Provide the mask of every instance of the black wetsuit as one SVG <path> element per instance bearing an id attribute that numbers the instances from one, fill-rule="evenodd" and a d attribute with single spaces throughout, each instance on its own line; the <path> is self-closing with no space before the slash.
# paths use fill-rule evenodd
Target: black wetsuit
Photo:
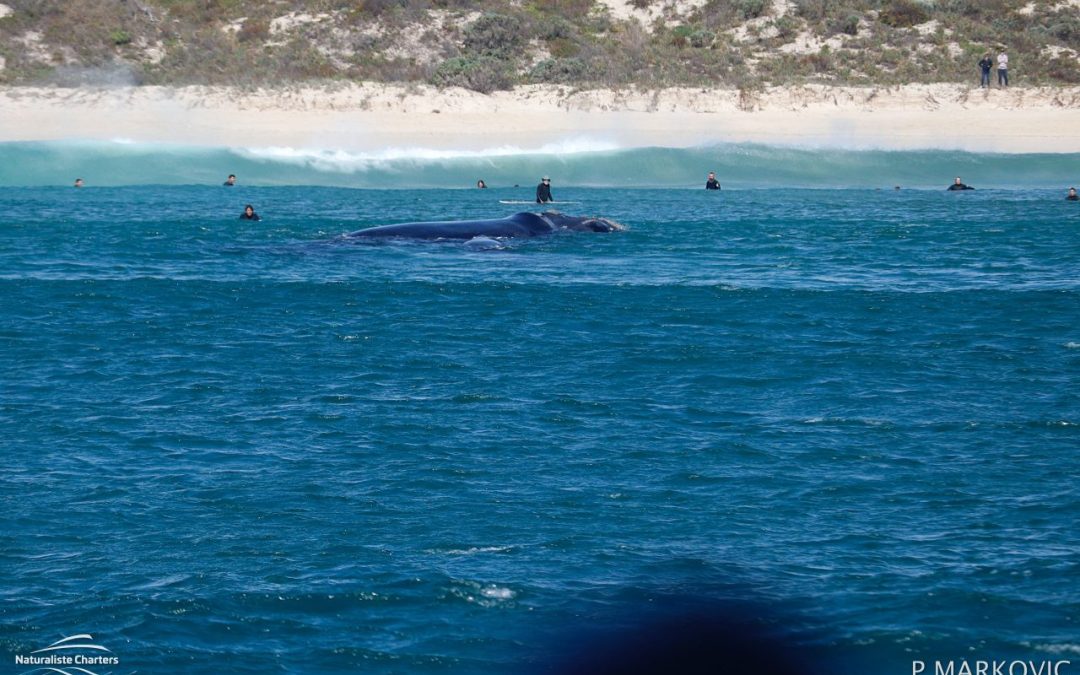
<path id="1" fill-rule="evenodd" d="M 976 189 L 972 187 L 962 183 L 954 183 L 947 188 L 948 191 L 972 190 Z"/>
<path id="2" fill-rule="evenodd" d="M 545 203 L 554 201 L 551 193 L 550 184 L 541 182 L 537 187 L 536 194 L 536 203 Z"/>
<path id="3" fill-rule="evenodd" d="M 241 214 L 240 219 L 243 220 L 257 221 L 261 221 L 261 217 L 256 213 L 253 212 L 250 216 L 245 212 Z"/>
<path id="4" fill-rule="evenodd" d="M 718 181 L 714 178 L 708 180 L 705 185 L 705 189 L 710 190 L 721 190 L 721 187 Z"/>
<path id="5" fill-rule="evenodd" d="M 1065 200 L 1074 201 L 1080 201 L 1080 195 L 1068 195 Z"/>

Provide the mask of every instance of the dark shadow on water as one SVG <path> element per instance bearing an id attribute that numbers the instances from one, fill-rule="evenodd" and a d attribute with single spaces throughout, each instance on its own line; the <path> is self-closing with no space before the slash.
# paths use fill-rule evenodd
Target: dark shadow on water
<path id="1" fill-rule="evenodd" d="M 759 600 L 714 600 L 695 595 L 669 595 L 623 603 L 582 619 L 580 625 L 568 627 L 550 640 L 546 657 L 519 672 L 526 675 L 667 674 L 692 675 L 701 674 L 822 675 L 840 672 L 820 645 L 827 643 L 805 618 L 794 612 L 778 609 Z"/>

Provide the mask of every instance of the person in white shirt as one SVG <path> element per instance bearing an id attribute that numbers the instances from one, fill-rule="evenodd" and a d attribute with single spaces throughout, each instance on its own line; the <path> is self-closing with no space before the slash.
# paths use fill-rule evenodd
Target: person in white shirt
<path id="1" fill-rule="evenodd" d="M 1002 51 L 997 57 L 998 70 L 997 68 L 999 86 L 1008 86 L 1008 56 L 1006 52 Z"/>

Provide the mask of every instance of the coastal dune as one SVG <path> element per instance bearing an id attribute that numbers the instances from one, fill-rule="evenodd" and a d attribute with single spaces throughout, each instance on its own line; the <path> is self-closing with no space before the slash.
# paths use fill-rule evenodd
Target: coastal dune
<path id="1" fill-rule="evenodd" d="M 561 86 L 533 85 L 487 95 L 456 88 L 442 90 L 424 85 L 351 84 L 251 90 L 207 86 L 86 88 L 11 87 L 0 89 L 0 141 L 118 140 L 215 146 L 320 148 L 358 151 L 416 147 L 452 150 L 481 150 L 504 146 L 533 148 L 567 139 L 587 137 L 625 147 L 682 147 L 725 142 L 746 142 L 788 146 L 858 149 L 952 149 L 985 152 L 1080 152 L 1080 87 L 984 89 L 951 84 L 856 88 L 812 85 L 751 91 L 678 88 L 659 90 L 579 90 Z"/>

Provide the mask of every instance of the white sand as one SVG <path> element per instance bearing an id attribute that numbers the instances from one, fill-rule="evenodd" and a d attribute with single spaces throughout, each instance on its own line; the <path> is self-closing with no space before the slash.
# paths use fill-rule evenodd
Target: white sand
<path id="1" fill-rule="evenodd" d="M 565 87 L 531 86 L 487 96 L 459 89 L 439 91 L 427 86 L 363 85 L 248 92 L 223 87 L 80 89 L 0 87 L 0 141 L 128 139 L 132 141 L 242 147 L 291 147 L 362 151 L 408 148 L 478 150 L 508 146 L 530 149 L 585 138 L 624 147 L 647 146 L 683 147 L 718 142 L 749 142 L 810 147 L 910 149 L 939 148 L 994 152 L 1080 152 L 1080 87 L 991 89 L 987 91 L 955 85 L 912 85 L 899 88 L 834 88 L 819 86 L 771 89 L 749 97 L 732 90 L 672 89 L 657 92 L 604 90 L 580 92 Z"/>

